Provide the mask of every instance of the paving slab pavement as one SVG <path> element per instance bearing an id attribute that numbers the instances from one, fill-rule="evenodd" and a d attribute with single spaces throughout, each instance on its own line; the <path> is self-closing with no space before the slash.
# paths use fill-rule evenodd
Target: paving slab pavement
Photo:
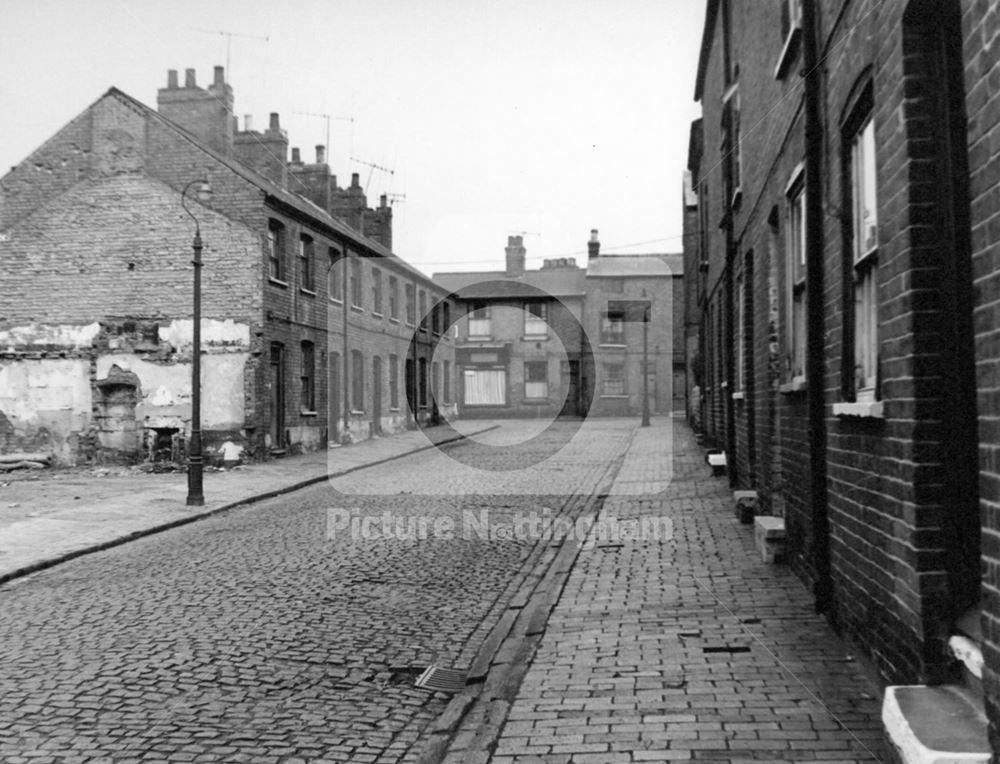
<path id="1" fill-rule="evenodd" d="M 505 720 L 485 720 L 497 728 L 493 737 L 461 727 L 443 761 L 502 764 L 666 761 L 761 762 L 824 761 L 852 764 L 885 760 L 881 737 L 880 690 L 824 618 L 815 614 L 809 592 L 787 566 L 763 563 L 754 545 L 753 526 L 741 525 L 735 517 L 731 490 L 725 477 L 712 477 L 689 429 L 680 420 L 662 420 L 637 431 L 600 516 L 605 519 L 669 520 L 670 536 L 614 543 L 594 537 L 581 550 Z"/>
<path id="2" fill-rule="evenodd" d="M 346 446 L 219 471 L 209 470 L 204 473 L 205 506 L 187 507 L 187 478 L 185 472 L 147 473 L 113 467 L 57 469 L 0 474 L 0 583 L 16 578 L 66 560 L 217 513 L 231 507 L 275 496 L 322 480 L 494 429 L 496 423 L 481 420 L 453 423 L 453 430 L 445 427 L 416 430 Z"/>

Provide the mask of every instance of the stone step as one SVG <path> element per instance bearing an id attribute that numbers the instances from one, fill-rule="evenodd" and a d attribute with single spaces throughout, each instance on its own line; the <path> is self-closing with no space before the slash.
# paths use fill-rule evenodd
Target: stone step
<path id="1" fill-rule="evenodd" d="M 720 476 L 726 474 L 727 464 L 727 458 L 725 452 L 717 451 L 710 451 L 706 456 L 706 460 L 712 471 L 712 476 Z"/>
<path id="2" fill-rule="evenodd" d="M 932 686 L 918 685 L 914 686 L 891 686 L 886 688 L 882 709 L 883 728 L 895 761 L 901 764 L 988 764 L 991 755 L 987 734 L 987 721 L 981 700 L 966 689 L 955 685 Z"/>
<path id="3" fill-rule="evenodd" d="M 755 544 L 764 562 L 769 563 L 783 562 L 785 554 L 785 525 L 783 517 L 766 516 L 759 516 L 754 519 L 755 533 Z"/>

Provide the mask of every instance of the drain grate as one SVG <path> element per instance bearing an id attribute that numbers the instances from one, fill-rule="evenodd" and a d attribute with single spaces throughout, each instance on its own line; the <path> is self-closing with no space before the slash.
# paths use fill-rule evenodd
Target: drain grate
<path id="1" fill-rule="evenodd" d="M 448 692 L 459 692 L 465 687 L 466 681 L 465 672 L 455 669 L 431 665 L 416 679 L 415 686 L 435 691 Z"/>

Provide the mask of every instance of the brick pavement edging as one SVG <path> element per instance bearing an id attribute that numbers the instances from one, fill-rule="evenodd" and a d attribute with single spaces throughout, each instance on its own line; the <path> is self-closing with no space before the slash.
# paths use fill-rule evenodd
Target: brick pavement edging
<path id="1" fill-rule="evenodd" d="M 431 449 L 453 444 L 471 436 L 497 429 L 500 425 L 493 425 L 482 429 L 446 438 L 399 453 L 352 466 L 336 472 L 328 472 L 246 497 L 210 509 L 194 510 L 190 515 L 129 532 L 108 540 L 95 543 L 86 547 L 72 550 L 19 567 L 0 575 L 0 584 L 44 570 L 82 556 L 102 551 L 142 538 L 166 531 L 223 513 L 238 507 L 252 504 L 299 490 L 336 477 L 341 477 L 357 471 L 389 462 Z"/>

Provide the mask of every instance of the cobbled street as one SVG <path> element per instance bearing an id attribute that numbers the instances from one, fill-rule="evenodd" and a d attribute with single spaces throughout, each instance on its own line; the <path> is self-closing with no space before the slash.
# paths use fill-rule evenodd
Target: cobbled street
<path id="1" fill-rule="evenodd" d="M 443 711 L 449 696 L 413 687 L 417 671 L 431 664 L 467 669 L 491 627 L 537 561 L 541 543 L 532 538 L 454 534 L 424 539 L 352 538 L 348 531 L 330 533 L 333 510 L 375 520 L 387 511 L 412 517 L 449 518 L 460 529 L 466 512 L 488 510 L 490 523 L 504 524 L 525 511 L 580 512 L 584 500 L 609 485 L 635 430 L 635 422 L 607 421 L 598 433 L 558 450 L 570 425 L 561 425 L 518 445 L 518 434 L 503 429 L 509 448 L 501 451 L 482 441 L 448 446 L 465 459 L 496 460 L 495 472 L 440 468 L 451 460 L 435 449 L 355 473 L 333 486 L 322 484 L 72 561 L 0 587 L 0 760 L 13 764 L 22 761 L 414 761 L 422 729 Z M 543 468 L 527 465 L 557 450 Z"/>

